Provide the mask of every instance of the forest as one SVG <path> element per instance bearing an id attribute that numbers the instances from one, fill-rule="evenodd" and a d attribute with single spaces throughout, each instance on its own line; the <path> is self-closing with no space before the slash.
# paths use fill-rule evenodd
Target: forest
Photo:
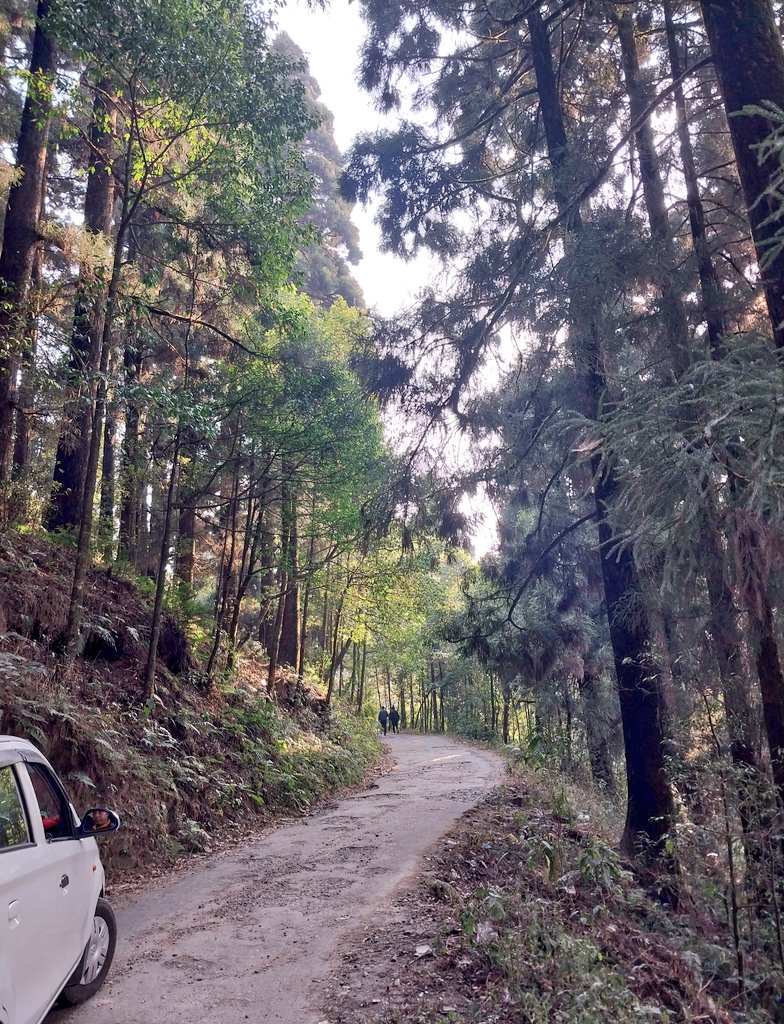
<path id="1" fill-rule="evenodd" d="M 214 694 L 250 664 L 270 701 L 314 691 L 322 702 L 373 719 L 380 705 L 398 704 L 404 727 L 500 742 L 592 785 L 599 798 L 626 808 L 619 848 L 675 907 L 715 846 L 723 880 L 714 897 L 731 926 L 737 954 L 760 945 L 783 967 L 781 817 L 784 794 L 784 685 L 782 616 L 784 437 L 784 4 L 764 0 L 360 0 L 365 32 L 359 82 L 386 125 L 341 153 L 301 49 L 275 26 L 276 4 L 206 0 L 39 0 L 36 6 L 1 0 L 0 542 L 17 575 L 0 626 L 0 673 L 17 676 L 31 644 L 45 647 L 45 666 L 60 682 L 87 660 L 112 664 L 124 642 L 138 647 L 137 671 L 124 682 L 130 703 L 153 720 L 171 699 L 161 658 L 175 621 L 191 649 L 183 686 Z M 351 267 L 362 257 L 351 209 L 373 203 L 385 250 L 407 260 L 424 254 L 433 270 L 414 303 L 387 319 L 368 309 Z M 130 639 L 89 609 L 96 573 L 131 584 L 146 600 L 145 622 Z M 24 551 L 40 546 L 69 576 L 48 621 L 25 605 Z M 466 494 L 497 516 L 498 540 L 489 555 L 473 559 Z"/>

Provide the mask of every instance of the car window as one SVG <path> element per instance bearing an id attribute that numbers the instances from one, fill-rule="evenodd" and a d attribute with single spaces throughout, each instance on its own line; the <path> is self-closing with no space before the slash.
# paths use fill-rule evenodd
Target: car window
<path id="1" fill-rule="evenodd" d="M 13 769 L 9 766 L 0 768 L 0 850 L 27 844 L 31 841 L 25 812 Z"/>
<path id="2" fill-rule="evenodd" d="M 74 833 L 74 827 L 69 805 L 61 787 L 46 767 L 38 763 L 27 762 L 27 767 L 39 806 L 46 839 L 70 838 Z"/>

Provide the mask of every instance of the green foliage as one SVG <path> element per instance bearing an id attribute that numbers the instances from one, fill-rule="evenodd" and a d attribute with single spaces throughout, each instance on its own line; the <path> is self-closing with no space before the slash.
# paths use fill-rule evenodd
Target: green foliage
<path id="1" fill-rule="evenodd" d="M 593 837 L 589 837 L 578 859 L 577 867 L 581 880 L 587 884 L 591 884 L 609 891 L 614 889 L 621 881 L 630 879 L 629 873 L 623 870 L 617 852 Z"/>
<path id="2" fill-rule="evenodd" d="M 200 207 L 201 221 L 213 243 L 222 232 L 227 242 L 241 243 L 246 256 L 265 282 L 283 283 L 293 258 L 297 235 L 296 221 L 308 200 L 308 181 L 296 148 L 314 120 L 306 108 L 302 86 L 291 74 L 291 63 L 269 49 L 266 21 L 224 0 L 183 0 L 165 5 L 139 0 L 124 4 L 62 0 L 56 7 L 52 24 L 65 43 L 77 48 L 99 78 L 107 75 L 126 114 L 124 141 L 129 154 L 136 201 L 164 194 L 177 206 L 177 194 L 192 215 Z"/>
<path id="3" fill-rule="evenodd" d="M 568 796 L 562 788 L 555 796 L 552 809 L 554 818 L 557 820 L 568 824 L 573 822 L 575 817 L 575 813 Z"/>
<path id="4" fill-rule="evenodd" d="M 517 927 L 488 949 L 486 955 L 508 981 L 511 995 L 521 1016 L 532 1024 L 548 1024 L 553 1021 L 586 1024 L 634 1020 L 660 1022 L 669 1020 L 669 1015 L 657 1006 L 644 1004 L 630 989 L 624 978 L 606 962 L 599 946 L 587 935 L 575 935 L 565 928 L 563 920 L 553 907 L 535 902 L 524 908 L 517 905 Z M 542 978 L 542 965 L 548 962 L 552 965 L 546 976 Z"/>
<path id="5" fill-rule="evenodd" d="M 630 1019 L 655 1021 L 670 1020 L 668 1013 L 652 1000 L 648 1004 L 633 991 L 623 972 L 609 959 L 588 928 L 572 927 L 559 900 L 498 884 L 478 887 L 461 909 L 461 925 L 474 958 L 502 984 L 504 1002 L 514 1008 L 515 1018 L 533 1022 L 624 1022 Z M 558 881 L 566 848 L 539 833 L 527 837 L 529 867 L 537 872 L 544 868 L 543 880 L 553 887 Z M 621 874 L 614 871 L 609 853 L 596 846 L 588 848 L 583 855 L 592 866 L 578 872 L 582 882 L 612 889 Z"/>
<path id="6" fill-rule="evenodd" d="M 665 588 L 674 589 L 699 572 L 706 520 L 710 519 L 731 536 L 730 566 L 742 577 L 754 571 L 764 578 L 767 574 L 765 567 L 752 562 L 755 539 L 764 550 L 769 542 L 764 539 L 784 515 L 779 447 L 782 427 L 781 357 L 758 335 L 738 337 L 722 360 L 697 362 L 676 385 L 655 389 L 628 381 L 626 397 L 616 405 L 601 428 L 607 444 L 613 451 L 619 478 L 628 485 L 620 492 L 612 510 L 621 536 L 641 554 L 661 553 Z M 727 475 L 745 485 L 727 487 Z"/>
<path id="7" fill-rule="evenodd" d="M 418 976 L 400 993 L 402 1006 L 409 992 L 419 995 L 400 1015 L 400 1024 L 435 1019 L 447 992 L 460 1007 L 457 1018 L 464 1024 L 526 1021 L 624 1024 L 629 1020 L 670 1022 L 695 1020 L 760 1022 L 774 1020 L 779 971 L 763 956 L 751 966 L 746 1005 L 738 1003 L 731 939 L 720 910 L 715 917 L 699 897 L 700 914 L 669 915 L 653 894 L 639 888 L 610 843 L 619 826 L 618 815 L 606 818 L 606 808 L 589 788 L 578 787 L 558 772 L 533 771 L 527 766 L 512 769 L 510 783 L 488 807 L 474 812 L 433 856 L 442 878 L 427 878 L 427 896 L 445 907 L 433 907 L 432 916 L 440 926 L 438 937 L 429 938 L 437 952 L 439 986 L 429 993 Z M 560 793 L 582 810 L 575 825 L 566 827 L 550 809 Z M 427 927 L 432 912 L 428 906 L 420 917 Z"/>
<path id="8" fill-rule="evenodd" d="M 556 836 L 537 834 L 527 837 L 527 863 L 529 867 L 542 869 L 544 879 L 553 884 L 561 875 L 562 859 L 561 846 Z"/>

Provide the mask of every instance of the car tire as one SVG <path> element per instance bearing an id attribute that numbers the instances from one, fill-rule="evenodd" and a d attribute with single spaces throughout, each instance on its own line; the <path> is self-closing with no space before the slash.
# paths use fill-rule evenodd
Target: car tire
<path id="1" fill-rule="evenodd" d="M 117 933 L 115 915 L 109 903 L 104 898 L 99 898 L 95 909 L 90 937 L 79 965 L 62 992 L 62 1000 L 71 1005 L 77 1005 L 92 997 L 103 984 L 111 966 L 115 950 Z"/>

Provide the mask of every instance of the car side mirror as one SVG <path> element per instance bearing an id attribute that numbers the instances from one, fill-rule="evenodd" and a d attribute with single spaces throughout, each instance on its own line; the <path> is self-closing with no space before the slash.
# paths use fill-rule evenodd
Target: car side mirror
<path id="1" fill-rule="evenodd" d="M 91 808 L 83 815 L 78 833 L 80 837 L 103 835 L 117 830 L 120 826 L 120 819 L 117 813 L 105 808 Z"/>

